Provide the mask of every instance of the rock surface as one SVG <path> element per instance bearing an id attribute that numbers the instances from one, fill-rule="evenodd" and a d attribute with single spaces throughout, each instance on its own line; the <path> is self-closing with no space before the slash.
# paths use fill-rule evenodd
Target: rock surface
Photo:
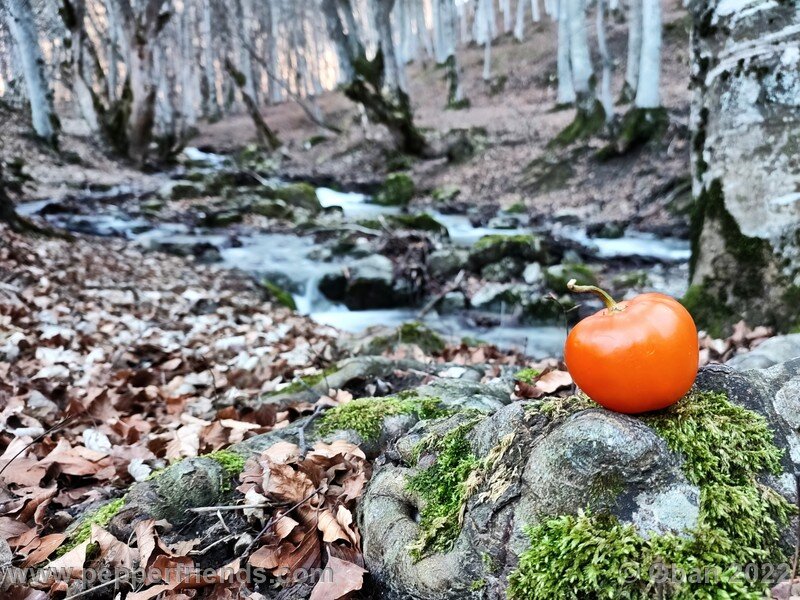
<path id="1" fill-rule="evenodd" d="M 623 523 L 631 523 L 643 537 L 651 532 L 680 534 L 697 524 L 700 499 L 699 488 L 688 482 L 681 469 L 682 459 L 642 420 L 597 409 L 584 410 L 562 418 L 549 418 L 519 402 L 507 403 L 475 426 L 466 438 L 475 456 L 482 460 L 500 447 L 499 457 L 467 501 L 461 531 L 449 552 L 431 554 L 414 563 L 408 548 L 421 534 L 417 516 L 424 507 L 419 496 L 408 489 L 407 479 L 419 471 L 412 456 L 417 443 L 432 436 L 438 440 L 465 421 L 461 413 L 445 421 L 421 422 L 396 443 L 396 452 L 388 452 L 372 479 L 362 505 L 360 517 L 366 563 L 383 599 L 462 599 L 480 590 L 479 598 L 505 598 L 506 579 L 529 542 L 522 528 L 547 516 L 573 514 L 585 507 L 608 510 Z M 800 405 L 792 400 L 800 390 L 800 359 L 761 371 L 740 372 L 724 366 L 705 368 L 698 377 L 697 389 L 716 392 L 725 391 L 731 401 L 765 416 L 774 432 L 776 445 L 789 451 L 784 460 L 784 478 L 768 477 L 767 483 L 795 503 L 793 473 L 800 465 Z M 466 392 L 465 403 L 481 391 L 477 388 Z M 793 541 L 791 525 L 785 533 L 789 544 Z M 422 453 L 418 465 L 431 464 Z"/>
<path id="2" fill-rule="evenodd" d="M 777 336 L 766 340 L 753 350 L 747 353 L 735 356 L 725 364 L 740 370 L 757 369 L 765 368 L 800 357 L 800 334 L 789 334 L 782 336 Z"/>
<path id="3" fill-rule="evenodd" d="M 693 156 L 695 208 L 691 287 L 686 297 L 701 327 L 719 331 L 743 318 L 749 322 L 776 326 L 781 330 L 789 330 L 798 323 L 797 310 L 800 245 L 797 234 L 800 227 L 800 164 L 796 159 L 800 135 L 800 13 L 795 2 L 764 0 L 733 2 L 729 0 L 698 0 L 688 3 L 694 19 L 693 44 L 693 80 L 696 90 L 693 108 L 694 150 Z"/>

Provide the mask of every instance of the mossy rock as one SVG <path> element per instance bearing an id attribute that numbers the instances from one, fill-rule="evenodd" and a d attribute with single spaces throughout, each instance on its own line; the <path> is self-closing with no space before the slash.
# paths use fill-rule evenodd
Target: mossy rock
<path id="1" fill-rule="evenodd" d="M 382 594 L 388 597 L 434 597 L 451 600 L 469 597 L 474 580 L 481 581 L 488 597 L 540 600 L 559 598 L 737 598 L 756 600 L 764 597 L 768 582 L 747 578 L 736 570 L 743 564 L 784 563 L 793 551 L 794 467 L 786 452 L 799 438 L 787 420 L 793 414 L 782 397 L 800 385 L 800 361 L 779 366 L 777 372 L 738 372 L 718 367 L 701 370 L 696 389 L 678 404 L 658 413 L 632 417 L 604 411 L 583 395 L 513 403 L 471 423 L 466 413 L 420 424 L 395 444 L 397 454 L 374 475 L 361 504 L 365 564 Z M 664 585 L 653 579 L 651 568 L 674 567 L 689 575 L 701 568 L 700 578 L 672 579 Z"/>
<path id="2" fill-rule="evenodd" d="M 279 219 L 292 220 L 294 216 L 294 210 L 285 201 L 278 199 L 271 200 L 265 199 L 259 199 L 250 205 L 250 211 L 254 213 L 268 218 Z"/>
<path id="3" fill-rule="evenodd" d="M 418 347 L 427 354 L 437 354 L 443 351 L 447 345 L 441 336 L 420 322 L 410 322 L 400 326 L 390 334 L 379 335 L 371 339 L 361 353 L 364 354 L 377 355 L 393 351 L 404 345 L 413 345 Z"/>
<path id="4" fill-rule="evenodd" d="M 470 250 L 469 263 L 473 269 L 478 270 L 487 265 L 497 262 L 506 257 L 510 257 L 529 262 L 547 263 L 547 253 L 545 245 L 541 238 L 532 234 L 509 235 L 493 234 L 484 236 L 477 241 Z"/>
<path id="5" fill-rule="evenodd" d="M 592 268 L 584 264 L 576 263 L 564 263 L 564 264 L 548 267 L 544 273 L 546 285 L 553 291 L 558 294 L 565 294 L 569 293 L 567 283 L 572 279 L 576 279 L 580 285 L 598 285 L 599 281 L 595 272 Z"/>
<path id="6" fill-rule="evenodd" d="M 409 215 L 404 214 L 398 215 L 390 215 L 386 217 L 386 221 L 394 228 L 429 232 L 441 236 L 448 236 L 448 229 L 427 213 Z M 381 227 L 373 227 L 378 230 Z"/>
<path id="7" fill-rule="evenodd" d="M 280 286 L 273 282 L 265 279 L 261 283 L 262 287 L 266 290 L 270 298 L 271 298 L 280 305 L 295 311 L 297 310 L 297 306 L 292 294 L 287 291 Z"/>
<path id="8" fill-rule="evenodd" d="M 273 197 L 285 202 L 290 206 L 302 208 L 307 210 L 314 214 L 321 212 L 322 207 L 317 197 L 315 188 L 309 184 L 305 183 L 292 183 L 276 188 L 273 192 Z"/>
<path id="9" fill-rule="evenodd" d="M 203 225 L 209 227 L 223 227 L 243 221 L 243 214 L 238 210 L 225 210 L 217 212 L 212 212 L 208 213 L 203 217 L 202 222 Z"/>
<path id="10" fill-rule="evenodd" d="M 174 181 L 164 185 L 159 192 L 159 196 L 166 200 L 179 200 L 200 198 L 205 196 L 210 195 L 208 191 L 204 185 L 190 181 Z"/>
<path id="11" fill-rule="evenodd" d="M 522 202 L 515 202 L 515 203 L 506 208 L 505 212 L 512 215 L 525 214 L 527 213 L 527 209 L 526 205 Z"/>
<path id="12" fill-rule="evenodd" d="M 386 179 L 380 190 L 373 199 L 373 203 L 386 206 L 407 206 L 417 192 L 412 178 L 407 173 L 392 173 Z"/>
<path id="13" fill-rule="evenodd" d="M 461 193 L 461 191 L 459 187 L 452 185 L 446 185 L 444 186 L 435 188 L 432 193 L 433 200 L 437 202 L 449 202 L 456 199 Z"/>

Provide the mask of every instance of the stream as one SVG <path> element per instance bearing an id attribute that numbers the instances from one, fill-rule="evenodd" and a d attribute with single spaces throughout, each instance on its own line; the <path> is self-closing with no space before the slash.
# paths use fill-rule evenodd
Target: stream
<path id="1" fill-rule="evenodd" d="M 101 193 L 85 193 L 85 198 L 99 200 L 101 209 L 82 215 L 48 208 L 54 201 L 42 200 L 21 204 L 17 210 L 24 216 L 41 215 L 52 224 L 72 231 L 97 235 L 123 237 L 147 250 L 166 246 L 190 246 L 203 243 L 219 251 L 219 266 L 243 270 L 257 277 L 275 281 L 292 293 L 298 312 L 320 323 L 353 333 L 359 333 L 373 326 L 392 327 L 417 319 L 419 309 L 414 307 L 353 311 L 324 297 L 317 287 L 324 274 L 340 271 L 353 257 L 320 258 L 319 246 L 310 235 L 264 232 L 238 226 L 210 229 L 194 227 L 178 222 L 159 222 L 132 215 L 116 202 L 105 202 L 103 198 L 118 198 L 136 192 L 120 186 Z M 628 232 L 622 237 L 614 239 L 590 238 L 578 227 L 552 225 L 549 233 L 600 259 L 607 260 L 636 258 L 648 265 L 649 289 L 678 296 L 685 292 L 686 268 L 690 253 L 688 241 L 658 238 L 644 233 Z M 484 326 L 465 309 L 454 314 L 440 315 L 432 311 L 422 319 L 426 325 L 454 341 L 467 337 L 495 344 L 501 348 L 519 350 L 534 358 L 561 356 L 566 333 L 565 323 L 521 324 L 501 312 L 490 327 Z M 342 209 L 344 224 L 399 213 L 401 209 L 371 204 L 370 197 L 362 194 L 341 192 L 321 187 L 316 192 L 321 205 L 327 208 L 336 206 Z M 528 227 L 505 229 L 473 226 L 466 215 L 443 214 L 435 210 L 427 212 L 447 229 L 450 238 L 441 243 L 469 247 L 485 235 L 496 234 L 511 235 L 543 231 Z M 211 169 L 224 167 L 224 159 L 189 148 L 187 154 L 194 160 L 205 160 Z"/>

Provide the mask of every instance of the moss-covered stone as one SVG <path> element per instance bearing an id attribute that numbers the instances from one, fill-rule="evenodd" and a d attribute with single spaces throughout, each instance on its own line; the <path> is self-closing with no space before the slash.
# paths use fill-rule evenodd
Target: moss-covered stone
<path id="1" fill-rule="evenodd" d="M 447 228 L 427 213 L 411 214 L 389 215 L 386 219 L 389 224 L 395 228 L 430 232 L 438 235 L 445 236 L 448 234 Z"/>
<path id="2" fill-rule="evenodd" d="M 350 401 L 327 411 L 320 420 L 318 430 L 320 435 L 328 435 L 337 431 L 353 430 L 365 441 L 372 441 L 379 437 L 385 420 L 389 417 L 399 415 L 413 415 L 422 420 L 441 417 L 449 413 L 446 409 L 441 408 L 439 399 L 434 397 L 421 397 L 412 392 L 394 396 L 375 398 L 363 398 Z"/>
<path id="3" fill-rule="evenodd" d="M 232 209 L 230 210 L 225 210 L 206 213 L 202 220 L 202 225 L 209 227 L 223 227 L 243 221 L 243 214 L 238 209 Z"/>
<path id="4" fill-rule="evenodd" d="M 95 510 L 83 516 L 79 523 L 66 540 L 55 553 L 60 556 L 66 553 L 90 538 L 93 524 L 102 527 L 106 527 L 117 513 L 121 510 L 125 503 L 125 497 L 121 497 L 101 506 Z"/>
<path id="5" fill-rule="evenodd" d="M 540 370 L 532 368 L 524 368 L 517 372 L 514 376 L 515 381 L 516 381 L 528 384 L 533 384 L 536 380 L 541 374 Z"/>
<path id="6" fill-rule="evenodd" d="M 305 183 L 292 183 L 276 188 L 273 192 L 273 197 L 277 199 L 282 200 L 291 206 L 303 208 L 314 214 L 321 212 L 322 207 L 317 197 L 315 188 L 309 184 Z"/>
<path id="7" fill-rule="evenodd" d="M 220 465 L 230 477 L 237 477 L 244 469 L 246 458 L 240 453 L 229 450 L 219 450 L 202 456 L 212 460 Z"/>
<path id="8" fill-rule="evenodd" d="M 764 597 L 766 582 L 746 578 L 738 568 L 747 563 L 780 562 L 786 559 L 780 536 L 794 509 L 780 494 L 756 481 L 759 475 L 781 472 L 782 452 L 773 444 L 773 436 L 764 417 L 731 403 L 723 393 L 692 392 L 679 403 L 661 413 L 642 417 L 684 460 L 683 469 L 687 479 L 701 488 L 700 514 L 697 528 L 682 535 L 671 534 L 643 536 L 630 524 L 621 524 L 615 516 L 588 512 L 547 518 L 526 530 L 532 545 L 521 555 L 518 568 L 509 577 L 508 596 L 513 599 L 541 600 L 560 597 L 625 598 L 739 598 L 756 600 Z M 684 580 L 671 578 L 664 585 L 653 580 L 653 569 L 660 573 L 683 572 Z"/>
<path id="9" fill-rule="evenodd" d="M 420 531 L 419 537 L 409 548 L 412 560 L 418 560 L 431 553 L 449 551 L 461 531 L 463 509 L 475 486 L 482 463 L 472 451 L 467 436 L 480 418 L 476 417 L 456 427 L 441 437 L 429 437 L 422 441 L 414 451 L 417 456 L 426 451 L 436 451 L 436 461 L 427 468 L 419 471 L 408 479 L 407 487 L 421 496 L 424 502 L 421 510 L 419 523 Z"/>
<path id="10" fill-rule="evenodd" d="M 590 267 L 584 264 L 576 263 L 564 263 L 564 264 L 553 266 L 546 269 L 544 273 L 546 283 L 550 289 L 558 294 L 564 294 L 569 293 L 567 283 L 572 279 L 576 279 L 580 285 L 598 285 L 598 279 L 594 270 Z"/>
<path id="11" fill-rule="evenodd" d="M 546 248 L 541 238 L 532 234 L 507 235 L 493 234 L 481 237 L 473 246 L 470 252 L 469 261 L 471 267 L 478 270 L 486 265 L 497 262 L 506 257 L 511 257 L 531 262 L 546 262 Z"/>
<path id="12" fill-rule="evenodd" d="M 454 200 L 461 194 L 461 190 L 457 186 L 451 185 L 446 185 L 444 186 L 435 188 L 432 193 L 433 200 L 437 202 L 448 202 Z"/>
<path id="13" fill-rule="evenodd" d="M 381 189 L 375 196 L 373 200 L 376 204 L 388 206 L 406 206 L 414 196 L 416 192 L 415 184 L 410 176 L 405 173 L 392 173 L 386 179 Z"/>
<path id="14" fill-rule="evenodd" d="M 690 285 L 681 302 L 693 317 L 698 326 L 714 337 L 722 337 L 732 322 L 735 322 L 736 316 L 731 309 L 723 301 L 718 299 L 707 289 L 702 285 Z"/>
<path id="15" fill-rule="evenodd" d="M 254 213 L 268 218 L 279 219 L 287 219 L 291 220 L 294 216 L 294 211 L 285 201 L 277 199 L 258 199 L 251 205 L 250 210 Z"/>
<path id="16" fill-rule="evenodd" d="M 293 297 L 292 294 L 273 282 L 265 279 L 261 283 L 262 287 L 268 292 L 269 296 L 282 306 L 283 306 L 292 310 L 297 310 L 297 306 Z"/>
<path id="17" fill-rule="evenodd" d="M 505 212 L 509 214 L 523 214 L 527 213 L 527 209 L 526 205 L 522 202 L 515 202 L 515 203 L 506 208 Z"/>
<path id="18" fill-rule="evenodd" d="M 445 341 L 436 332 L 419 322 L 409 322 L 401 325 L 391 334 L 376 337 L 372 339 L 364 353 L 376 355 L 395 350 L 402 345 L 415 345 L 427 354 L 437 354 L 443 351 L 446 346 Z"/>

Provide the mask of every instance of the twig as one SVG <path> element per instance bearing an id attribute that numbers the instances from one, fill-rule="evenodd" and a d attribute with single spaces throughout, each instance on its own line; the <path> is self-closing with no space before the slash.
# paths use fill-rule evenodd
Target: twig
<path id="1" fill-rule="evenodd" d="M 298 437 L 300 452 L 300 456 L 304 457 L 308 449 L 305 434 L 306 430 L 322 413 L 326 408 L 318 404 L 314 411 L 298 429 Z"/>
<path id="2" fill-rule="evenodd" d="M 106 588 L 128 580 L 131 575 L 127 573 L 123 573 L 123 574 L 113 580 L 104 583 L 88 589 L 82 591 L 76 594 L 67 597 L 63 600 L 73 600 L 77 598 L 85 596 L 95 592 L 98 590 Z"/>
<path id="3" fill-rule="evenodd" d="M 434 307 L 444 296 L 458 288 L 463 280 L 465 275 L 465 272 L 462 268 L 457 275 L 454 280 L 445 286 L 440 293 L 431 298 L 419 312 L 416 318 L 421 319 L 429 313 Z"/>
<path id="4" fill-rule="evenodd" d="M 207 546 L 201 549 L 197 550 L 192 550 L 187 553 L 190 555 L 202 555 L 209 551 L 212 548 L 216 546 L 227 542 L 232 540 L 236 538 L 236 535 L 231 534 L 213 542 Z"/>
<path id="5" fill-rule="evenodd" d="M 220 511 L 232 511 L 249 509 L 260 508 L 267 508 L 273 506 L 273 504 L 267 503 L 260 503 L 258 504 L 226 505 L 191 508 L 186 509 L 187 512 L 200 513 L 210 513 Z"/>
<path id="6" fill-rule="evenodd" d="M 303 499 L 298 502 L 278 517 L 274 516 L 267 522 L 257 536 L 253 538 L 253 539 L 242 554 L 242 557 L 247 557 L 250 553 L 256 544 L 272 525 L 312 498 L 322 490 L 322 486 L 320 486 Z"/>

